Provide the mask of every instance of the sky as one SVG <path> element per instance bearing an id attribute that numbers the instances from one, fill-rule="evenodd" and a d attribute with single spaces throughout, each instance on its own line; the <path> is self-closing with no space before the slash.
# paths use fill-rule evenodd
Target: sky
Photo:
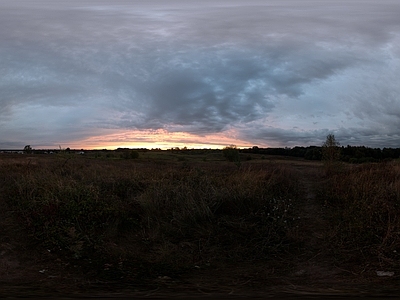
<path id="1" fill-rule="evenodd" d="M 0 149 L 19 149 L 29 144 L 35 149 L 51 148 L 94 149 L 125 147 L 166 148 L 175 147 L 202 148 L 218 148 L 230 145 L 241 147 L 285 147 L 321 145 L 328 134 L 333 134 L 341 145 L 377 147 L 400 147 L 400 0 L 242 0 L 98 0 L 44 0 L 40 1 L 0 0 Z"/>

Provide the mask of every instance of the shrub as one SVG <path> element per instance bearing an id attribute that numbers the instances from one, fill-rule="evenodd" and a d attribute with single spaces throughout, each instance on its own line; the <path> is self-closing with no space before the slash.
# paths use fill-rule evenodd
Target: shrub
<path id="1" fill-rule="evenodd" d="M 139 158 L 139 152 L 135 150 L 130 150 L 128 151 L 124 151 L 121 155 L 122 158 L 127 159 L 135 159 Z"/>
<path id="2" fill-rule="evenodd" d="M 239 162 L 240 159 L 239 154 L 239 150 L 235 147 L 237 146 L 232 145 L 227 147 L 226 147 L 222 150 L 223 154 L 223 155 L 228 161 L 233 162 Z"/>

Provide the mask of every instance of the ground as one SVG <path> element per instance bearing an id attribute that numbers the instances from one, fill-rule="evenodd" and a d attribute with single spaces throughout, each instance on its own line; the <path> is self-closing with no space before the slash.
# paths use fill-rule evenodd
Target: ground
<path id="1" fill-rule="evenodd" d="M 304 161 L 286 161 L 300 173 L 306 196 L 301 206 L 302 221 L 298 232 L 303 236 L 304 242 L 297 251 L 295 256 L 282 253 L 267 264 L 258 262 L 248 262 L 228 267 L 215 268 L 211 270 L 199 269 L 189 276 L 175 278 L 169 274 L 155 278 L 139 286 L 125 282 L 124 283 L 97 279 L 77 265 L 64 261 L 50 251 L 35 243 L 18 223 L 11 211 L 2 203 L 0 209 L 0 288 L 0 297 L 52 296 L 65 297 L 122 297 L 134 296 L 138 298 L 186 298 L 190 296 L 194 298 L 237 298 L 294 297 L 317 298 L 324 296 L 333 299 L 350 296 L 395 296 L 400 293 L 397 286 L 398 276 L 382 277 L 377 276 L 375 266 L 361 268 L 354 264 L 340 265 L 325 250 L 329 246 L 325 228 L 326 221 L 325 212 L 326 208 L 317 196 L 316 189 L 323 178 L 321 165 Z"/>

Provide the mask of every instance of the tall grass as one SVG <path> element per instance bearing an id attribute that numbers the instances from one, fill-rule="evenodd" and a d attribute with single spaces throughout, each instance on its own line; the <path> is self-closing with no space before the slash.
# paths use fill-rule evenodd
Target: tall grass
<path id="1" fill-rule="evenodd" d="M 269 164 L 238 168 L 222 161 L 217 167 L 214 163 L 180 164 L 173 161 L 162 164 L 139 161 L 115 161 L 78 158 L 70 159 L 51 159 L 45 158 L 33 163 L 24 162 L 0 164 L 1 192 L 9 207 L 16 212 L 16 216 L 38 243 L 52 251 L 58 251 L 67 257 L 98 264 L 99 268 L 106 263 L 117 268 L 122 272 L 128 266 L 146 265 L 149 270 L 185 270 L 195 267 L 211 267 L 218 263 L 269 259 L 295 241 L 291 239 L 295 226 L 294 207 L 301 196 L 296 174 L 282 166 Z"/>
<path id="2" fill-rule="evenodd" d="M 330 177 L 320 191 L 320 196 L 330 208 L 332 213 L 330 225 L 332 248 L 340 257 L 356 259 L 361 262 L 372 261 L 391 267 L 399 267 L 400 239 L 400 165 L 394 161 L 393 163 L 387 163 L 363 165 Z"/>

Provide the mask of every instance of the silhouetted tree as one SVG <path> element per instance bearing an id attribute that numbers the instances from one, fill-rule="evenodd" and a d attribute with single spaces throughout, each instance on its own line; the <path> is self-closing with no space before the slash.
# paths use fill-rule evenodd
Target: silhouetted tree
<path id="1" fill-rule="evenodd" d="M 339 165 L 339 163 L 341 152 L 341 150 L 339 142 L 338 142 L 333 134 L 328 134 L 324 143 L 322 147 L 322 158 L 325 164 L 326 169 L 327 173 L 332 173 L 335 168 L 336 170 Z"/>
<path id="2" fill-rule="evenodd" d="M 23 152 L 24 150 L 24 153 L 28 154 L 32 153 L 32 147 L 29 145 L 27 145 L 25 146 Z"/>

